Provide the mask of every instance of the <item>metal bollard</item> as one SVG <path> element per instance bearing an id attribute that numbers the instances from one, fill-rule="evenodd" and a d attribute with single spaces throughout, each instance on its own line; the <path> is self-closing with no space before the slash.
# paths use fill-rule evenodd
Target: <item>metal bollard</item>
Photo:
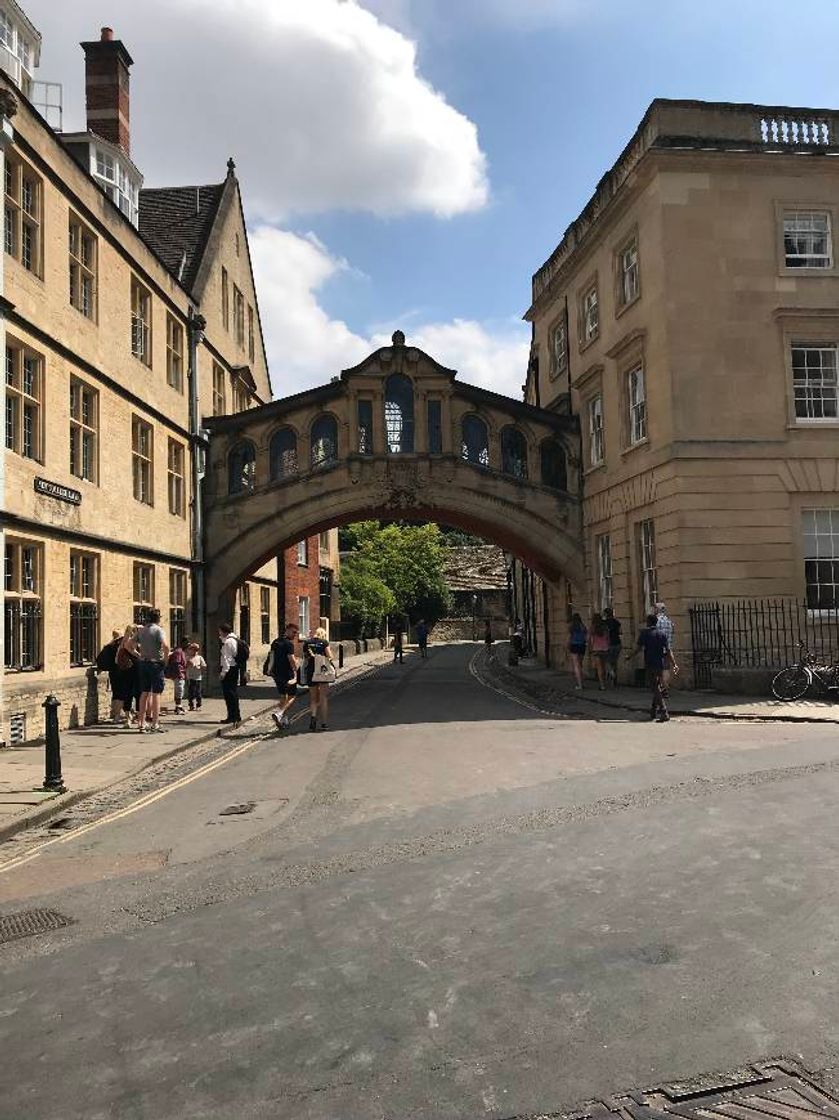
<path id="1" fill-rule="evenodd" d="M 339 669 L 343 669 L 344 659 L 344 651 L 342 643 L 338 643 L 338 665 Z"/>
<path id="2" fill-rule="evenodd" d="M 62 777 L 60 747 L 60 738 L 58 720 L 58 709 L 60 702 L 54 694 L 49 694 L 42 706 L 45 710 L 45 777 L 43 785 L 44 790 L 60 793 L 67 792 Z"/>

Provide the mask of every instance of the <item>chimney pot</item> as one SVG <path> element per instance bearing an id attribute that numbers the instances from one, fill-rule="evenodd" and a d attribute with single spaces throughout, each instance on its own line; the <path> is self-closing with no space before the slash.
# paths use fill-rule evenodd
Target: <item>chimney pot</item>
<path id="1" fill-rule="evenodd" d="M 113 30 L 102 26 L 99 40 L 82 42 L 85 59 L 85 74 L 87 121 L 88 130 L 119 146 L 128 155 L 130 148 L 130 84 L 129 71 L 133 61 L 123 43 L 113 38 Z"/>

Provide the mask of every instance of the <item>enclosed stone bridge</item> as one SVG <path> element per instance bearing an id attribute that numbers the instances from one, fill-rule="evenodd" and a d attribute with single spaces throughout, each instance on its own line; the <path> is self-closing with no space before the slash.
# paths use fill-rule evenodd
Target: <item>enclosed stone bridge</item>
<path id="1" fill-rule="evenodd" d="M 548 412 L 457 380 L 456 374 L 406 342 L 398 330 L 391 343 L 323 386 L 241 413 L 205 420 L 210 436 L 203 491 L 207 630 L 230 615 L 236 586 L 282 549 L 327 528 L 361 519 L 432 521 L 456 526 L 500 544 L 550 581 L 564 574 L 577 583 L 582 577 L 578 425 L 575 418 Z"/>

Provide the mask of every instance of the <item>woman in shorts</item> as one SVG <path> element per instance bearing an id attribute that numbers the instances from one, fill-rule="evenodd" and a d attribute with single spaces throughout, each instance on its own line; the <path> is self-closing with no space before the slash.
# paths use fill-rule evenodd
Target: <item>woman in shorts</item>
<path id="1" fill-rule="evenodd" d="M 575 690 L 581 690 L 583 686 L 582 676 L 583 670 L 583 659 L 586 652 L 588 637 L 588 633 L 579 613 L 574 613 L 571 618 L 568 647 L 571 665 L 575 680 Z"/>
<path id="2" fill-rule="evenodd" d="M 592 622 L 589 647 L 591 652 L 600 690 L 605 690 L 606 669 L 609 653 L 609 631 L 605 621 L 600 613 L 594 613 Z"/>
<path id="3" fill-rule="evenodd" d="M 306 645 L 306 680 L 309 691 L 309 706 L 310 714 L 309 731 L 316 731 L 318 727 L 318 716 L 320 720 L 320 730 L 326 730 L 328 725 L 328 693 L 329 685 L 323 682 L 313 683 L 316 656 L 324 656 L 329 662 L 334 664 L 332 653 L 325 628 L 318 628 L 313 637 L 309 639 Z"/>

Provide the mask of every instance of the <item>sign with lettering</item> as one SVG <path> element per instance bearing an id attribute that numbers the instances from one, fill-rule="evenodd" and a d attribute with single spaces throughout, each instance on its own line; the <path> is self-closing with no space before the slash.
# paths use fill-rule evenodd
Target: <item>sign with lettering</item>
<path id="1" fill-rule="evenodd" d="M 37 476 L 34 481 L 34 488 L 36 492 L 74 505 L 80 505 L 82 498 L 82 492 L 45 479 Z"/>

